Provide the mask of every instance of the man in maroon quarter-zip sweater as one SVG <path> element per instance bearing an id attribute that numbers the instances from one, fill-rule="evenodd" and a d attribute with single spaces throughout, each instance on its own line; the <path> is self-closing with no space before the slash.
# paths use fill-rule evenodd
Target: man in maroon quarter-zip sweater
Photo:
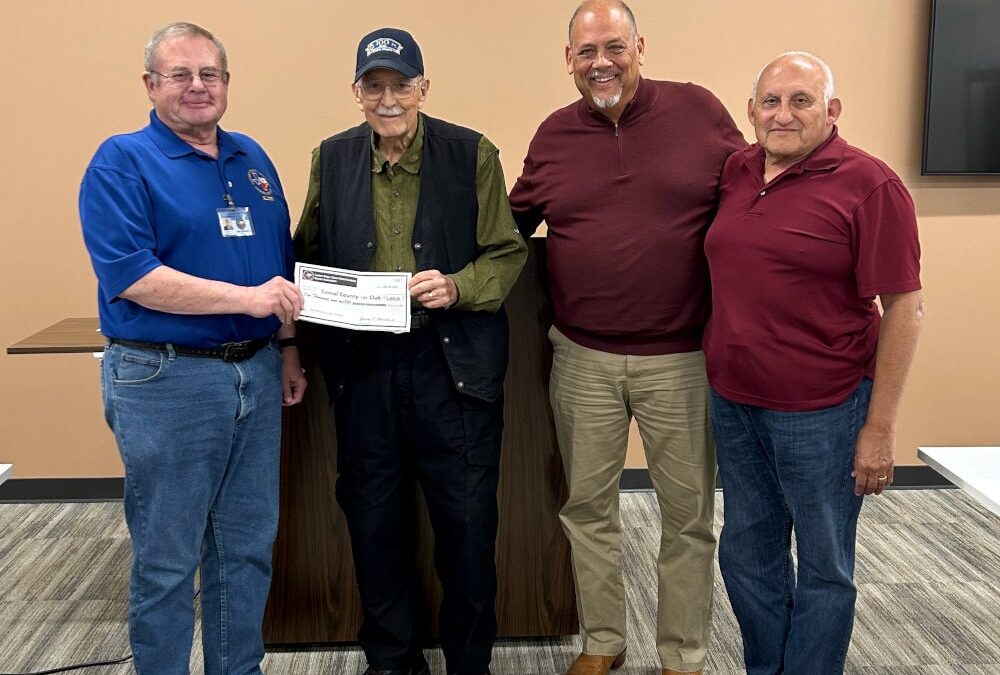
<path id="1" fill-rule="evenodd" d="M 566 64 L 583 98 L 552 113 L 539 127 L 509 199 L 520 229 L 528 237 L 544 219 L 547 224 L 548 273 L 555 320 L 549 335 L 555 350 L 549 392 L 570 492 L 560 517 L 571 544 L 583 649 L 568 675 L 601 675 L 623 663 L 625 648 L 625 601 L 622 577 L 618 490 L 632 416 L 637 422 L 661 513 L 662 533 L 658 562 L 657 650 L 665 673 L 701 672 L 709 637 L 715 539 L 712 532 L 715 456 L 708 416 L 709 393 L 700 341 L 710 311 L 708 270 L 703 252 L 704 236 L 717 207 L 719 177 L 727 156 L 746 145 L 728 112 L 710 92 L 694 84 L 641 79 L 645 47 L 630 9 L 618 0 L 588 0 L 577 9 L 570 22 Z"/>

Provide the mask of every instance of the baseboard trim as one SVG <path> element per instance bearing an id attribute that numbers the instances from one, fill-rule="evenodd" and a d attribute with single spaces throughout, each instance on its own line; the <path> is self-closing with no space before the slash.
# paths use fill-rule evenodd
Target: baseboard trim
<path id="1" fill-rule="evenodd" d="M 894 484 L 889 489 L 952 488 L 956 487 L 953 483 L 929 466 L 899 466 L 894 468 Z"/>
<path id="2" fill-rule="evenodd" d="M 125 480 L 121 477 L 101 478 L 17 478 L 9 480 L 0 486 L 0 503 L 41 502 L 114 501 L 123 499 Z M 890 489 L 950 488 L 955 486 L 929 466 L 897 466 L 895 470 L 895 483 Z M 628 491 L 653 489 L 647 469 L 624 469 L 620 481 L 620 489 Z"/>
<path id="3" fill-rule="evenodd" d="M 95 501 L 113 501 L 122 500 L 124 493 L 124 477 L 91 477 L 89 478 L 14 478 L 0 485 L 0 502 L 72 502 Z"/>
<path id="4" fill-rule="evenodd" d="M 897 466 L 894 470 L 894 483 L 889 489 L 907 489 L 950 488 L 956 486 L 929 466 Z M 652 490 L 652 484 L 647 469 L 624 469 L 619 484 L 620 490 Z M 717 479 L 716 488 L 722 489 Z"/>

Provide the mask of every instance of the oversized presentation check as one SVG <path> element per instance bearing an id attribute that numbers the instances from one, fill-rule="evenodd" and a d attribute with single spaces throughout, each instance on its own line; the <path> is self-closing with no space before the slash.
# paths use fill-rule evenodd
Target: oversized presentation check
<path id="1" fill-rule="evenodd" d="M 357 330 L 396 332 L 408 332 L 410 328 L 410 298 L 407 285 L 411 275 L 407 273 L 362 272 L 316 265 L 295 263 L 295 282 L 304 294 L 304 306 L 299 318 L 310 322 Z"/>

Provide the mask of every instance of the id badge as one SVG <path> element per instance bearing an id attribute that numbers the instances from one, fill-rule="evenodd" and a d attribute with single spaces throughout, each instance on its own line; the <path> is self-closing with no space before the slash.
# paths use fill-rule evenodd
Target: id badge
<path id="1" fill-rule="evenodd" d="M 254 232 L 249 207 L 228 207 L 217 209 L 220 230 L 223 237 L 244 237 L 253 236 Z"/>

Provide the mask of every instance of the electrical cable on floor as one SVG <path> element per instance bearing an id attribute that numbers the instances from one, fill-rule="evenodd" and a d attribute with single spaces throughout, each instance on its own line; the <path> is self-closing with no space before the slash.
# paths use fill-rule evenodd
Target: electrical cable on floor
<path id="1" fill-rule="evenodd" d="M 47 670 L 21 673 L 0 673 L 0 675 L 50 675 L 85 668 L 119 664 L 129 662 L 133 657 L 131 653 L 125 657 L 115 660 L 88 662 L 59 667 Z"/>
<path id="2" fill-rule="evenodd" d="M 51 675 L 85 668 L 120 664 L 125 663 L 133 659 L 133 653 L 119 659 L 113 660 L 98 661 L 75 664 L 53 668 L 48 670 L 16 673 L 0 673 L 0 675 Z M 200 589 L 194 593 L 194 599 L 197 599 L 200 594 Z"/>

